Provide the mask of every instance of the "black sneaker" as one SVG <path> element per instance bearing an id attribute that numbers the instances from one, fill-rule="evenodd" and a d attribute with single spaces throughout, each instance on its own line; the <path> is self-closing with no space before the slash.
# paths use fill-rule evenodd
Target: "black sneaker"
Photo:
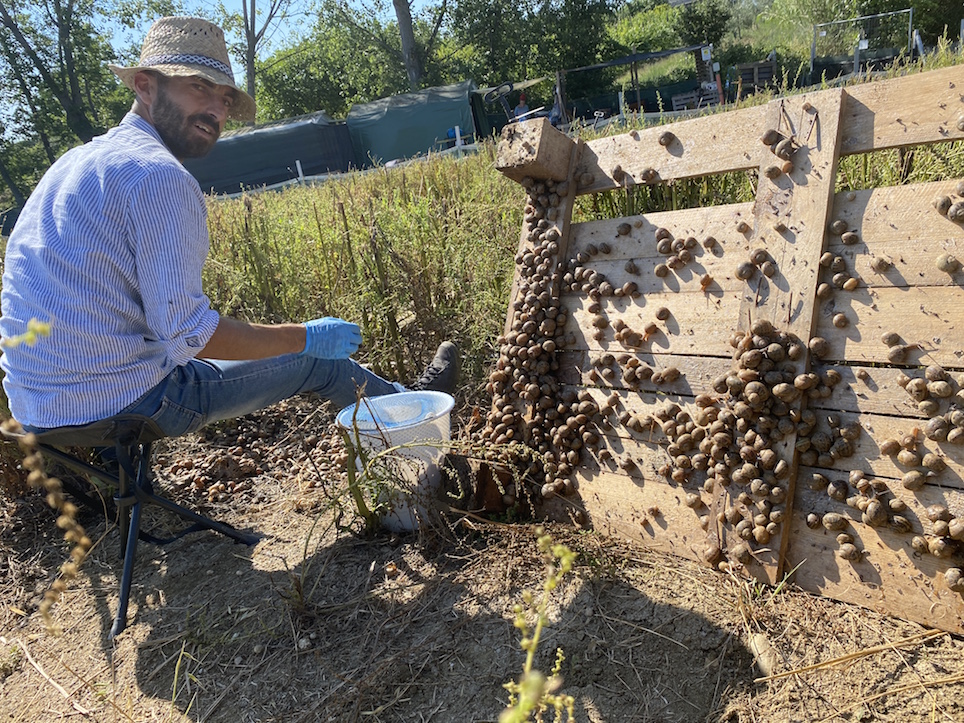
<path id="1" fill-rule="evenodd" d="M 414 391 L 429 390 L 443 392 L 450 394 L 454 392 L 458 380 L 460 364 L 458 348 L 454 343 L 446 341 L 439 346 L 433 359 L 417 381 L 408 388 Z"/>

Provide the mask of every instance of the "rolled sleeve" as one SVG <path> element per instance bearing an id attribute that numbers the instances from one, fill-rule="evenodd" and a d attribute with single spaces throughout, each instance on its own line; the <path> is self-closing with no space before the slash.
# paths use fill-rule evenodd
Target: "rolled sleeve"
<path id="1" fill-rule="evenodd" d="M 201 273 L 209 248 L 206 209 L 200 189 L 185 170 L 167 167 L 150 174 L 139 183 L 130 197 L 129 215 L 130 235 L 138 284 L 147 326 L 153 338 L 145 339 L 150 344 L 162 344 L 165 352 L 165 366 L 179 366 L 196 357 L 213 335 L 220 318 L 203 291 Z"/>

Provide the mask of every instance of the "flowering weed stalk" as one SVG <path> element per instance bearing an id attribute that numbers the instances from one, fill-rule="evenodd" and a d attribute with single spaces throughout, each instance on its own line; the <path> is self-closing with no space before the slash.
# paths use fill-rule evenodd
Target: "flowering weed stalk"
<path id="1" fill-rule="evenodd" d="M 528 653 L 520 680 L 507 683 L 503 686 L 510 692 L 510 705 L 500 716 L 499 723 L 522 723 L 530 720 L 534 713 L 536 722 L 541 722 L 543 713 L 552 708 L 555 712 L 554 721 L 562 720 L 563 710 L 567 715 L 566 721 L 574 721 L 574 700 L 572 696 L 555 693 L 562 684 L 560 672 L 564 657 L 562 649 L 557 649 L 555 663 L 548 677 L 533 668 L 535 655 L 543 629 L 549 622 L 547 611 L 549 596 L 555 590 L 563 576 L 571 570 L 576 554 L 565 545 L 553 543 L 552 538 L 541 528 L 537 528 L 539 551 L 547 561 L 546 576 L 541 597 L 537 603 L 532 591 L 526 590 L 523 594 L 523 604 L 514 605 L 515 620 L 514 624 L 522 633 L 521 647 Z M 535 618 L 534 628 L 529 625 L 528 618 Z"/>

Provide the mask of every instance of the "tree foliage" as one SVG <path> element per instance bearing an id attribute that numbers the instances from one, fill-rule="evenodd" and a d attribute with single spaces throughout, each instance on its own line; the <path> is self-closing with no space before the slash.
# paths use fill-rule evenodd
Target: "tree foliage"
<path id="1" fill-rule="evenodd" d="M 731 15 L 730 3 L 726 0 L 698 0 L 682 7 L 680 14 L 680 36 L 684 44 L 689 45 L 701 44 L 718 46 L 727 30 Z"/>
<path id="2" fill-rule="evenodd" d="M 682 44 L 679 25 L 680 19 L 680 10 L 665 3 L 649 8 L 644 8 L 631 13 L 627 12 L 620 13 L 620 17 L 611 29 L 610 34 L 616 42 L 628 51 L 643 52 L 653 52 L 675 48 Z"/>
<path id="3" fill-rule="evenodd" d="M 813 23 L 914 7 L 914 23 L 930 45 L 948 28 L 955 36 L 962 13 L 958 0 L 703 0 L 675 7 L 664 0 L 435 0 L 416 6 L 412 0 L 320 0 L 316 6 L 302 0 L 243 0 L 243 12 L 231 14 L 222 3 L 215 19 L 225 27 L 233 54 L 245 68 L 249 93 L 258 100 L 260 122 L 322 110 L 337 118 L 345 116 L 352 105 L 420 88 L 471 79 L 481 87 L 546 77 L 546 83 L 529 89 L 530 105 L 551 104 L 555 75 L 564 70 L 568 98 L 608 93 L 625 68 L 573 72 L 629 53 L 666 50 L 690 44 L 713 43 L 715 58 L 736 62 L 761 58 L 776 48 L 779 55 L 808 54 Z M 116 27 L 141 30 L 147 20 L 191 10 L 191 0 L 0 0 L 0 88 L 5 108 L 0 117 L 0 206 L 15 200 L 31 189 L 45 167 L 65 150 L 117 122 L 130 105 L 131 95 L 107 69 L 106 63 L 136 60 L 142 37 L 128 47 L 111 44 L 110 33 Z M 314 7 L 304 33 L 293 17 Z M 280 43 L 275 37 L 283 31 L 291 34 Z"/>

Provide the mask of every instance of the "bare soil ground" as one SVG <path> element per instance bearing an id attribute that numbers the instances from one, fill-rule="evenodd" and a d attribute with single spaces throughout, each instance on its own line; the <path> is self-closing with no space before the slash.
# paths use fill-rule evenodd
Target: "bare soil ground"
<path id="1" fill-rule="evenodd" d="M 0 515 L 0 720 L 5 721 L 455 721 L 496 721 L 509 700 L 502 684 L 519 676 L 524 661 L 512 611 L 525 589 L 540 590 L 545 577 L 532 526 L 453 515 L 442 529 L 367 538 L 334 528 L 343 477 L 334 461 L 330 410 L 299 400 L 158 448 L 158 482 L 168 496 L 264 538 L 251 549 L 210 533 L 192 534 L 164 547 L 139 545 L 128 628 L 114 643 L 108 640 L 119 578 L 118 531 L 87 512 L 81 520 L 97 544 L 54 613 L 64 632 L 49 636 L 35 610 L 67 552 L 50 512 L 36 494 L 3 501 Z M 558 647 L 564 651 L 562 692 L 573 695 L 578 721 L 964 721 L 964 641 L 919 626 L 797 591 L 789 583 L 776 590 L 587 532 L 556 525 L 548 530 L 578 553 L 577 566 L 552 595 L 549 626 L 538 648 L 537 667 L 548 672 Z M 148 522 L 163 529 L 175 523 L 167 513 L 149 510 Z M 761 681 L 761 666 L 783 677 Z"/>

